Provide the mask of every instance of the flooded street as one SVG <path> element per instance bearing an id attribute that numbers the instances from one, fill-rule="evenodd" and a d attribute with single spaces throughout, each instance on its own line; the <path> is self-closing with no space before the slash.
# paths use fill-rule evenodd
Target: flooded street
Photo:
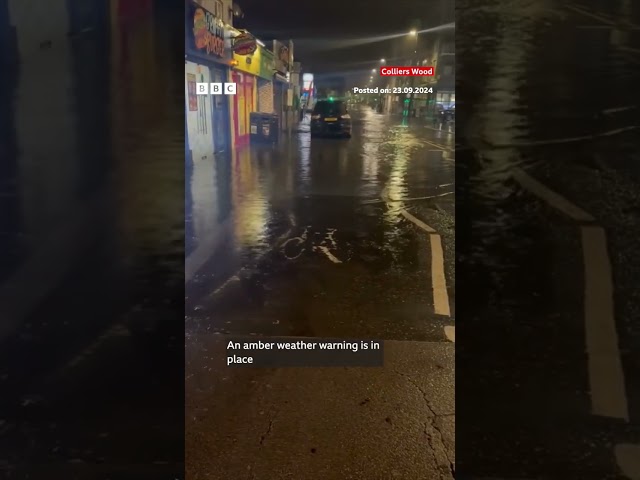
<path id="1" fill-rule="evenodd" d="M 251 146 L 230 157 L 198 162 L 188 174 L 187 197 L 187 333 L 214 333 L 327 336 L 424 340 L 441 340 L 444 320 L 435 314 L 431 283 L 429 236 L 400 213 L 404 210 L 443 231 L 446 241 L 448 294 L 453 306 L 453 174 L 455 162 L 451 149 L 454 135 L 434 131 L 423 122 L 415 125 L 377 114 L 365 106 L 354 114 L 354 135 L 350 140 L 309 138 L 308 120 L 292 138 L 276 146 Z"/>
<path id="2" fill-rule="evenodd" d="M 631 1 L 570 3 L 517 1 L 504 4 L 458 2 L 458 30 L 474 34 L 460 36 L 457 45 L 464 120 L 459 123 L 458 180 L 458 218 L 471 217 L 471 229 L 458 236 L 458 256 L 465 281 L 460 283 L 458 310 L 467 327 L 461 329 L 456 361 L 460 371 L 485 372 L 471 381 L 459 376 L 457 398 L 473 398 L 475 403 L 459 408 L 457 445 L 461 452 L 458 470 L 481 478 L 618 479 L 639 477 L 636 464 L 640 442 L 640 351 L 638 339 L 637 250 L 639 132 L 638 128 L 640 40 L 638 33 L 638 5 Z"/>
<path id="3" fill-rule="evenodd" d="M 310 138 L 308 116 L 298 131 L 275 146 L 252 145 L 231 156 L 199 161 L 187 172 L 186 315 L 187 474 L 195 478 L 205 471 L 218 478 L 248 474 L 255 478 L 284 478 L 295 469 L 310 478 L 371 478 L 374 473 L 408 479 L 437 474 L 450 479 L 453 459 L 453 346 L 444 333 L 454 321 L 454 135 L 434 128 L 423 121 L 380 115 L 365 105 L 352 109 L 353 127 L 352 139 Z M 251 338 L 372 338 L 386 340 L 384 369 L 231 369 L 224 366 L 224 342 L 237 336 Z M 445 257 L 434 257 L 429 232 L 423 228 L 434 228 Z M 424 454 L 423 429 L 433 436 L 433 458 Z M 434 290 L 433 277 L 446 278 L 446 291 Z M 367 464 L 349 461 L 354 456 L 379 459 Z M 386 450 L 399 442 L 406 447 L 388 456 Z M 348 448 L 349 454 L 335 441 L 337 435 Z M 405 414 L 395 414 L 394 404 L 401 405 Z"/>

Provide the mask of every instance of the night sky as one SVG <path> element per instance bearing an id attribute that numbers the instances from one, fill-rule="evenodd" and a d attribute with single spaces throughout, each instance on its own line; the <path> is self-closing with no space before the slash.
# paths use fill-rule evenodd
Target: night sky
<path id="1" fill-rule="evenodd" d="M 389 57 L 389 41 L 384 41 L 344 48 L 337 48 L 350 40 L 403 33 L 411 29 L 417 20 L 425 28 L 454 21 L 454 0 L 392 0 L 388 2 L 380 0 L 237 0 L 245 15 L 243 19 L 234 21 L 234 25 L 249 30 L 263 40 L 277 38 L 283 40 L 291 38 L 294 42 L 294 53 L 296 60 L 302 62 L 304 70 L 318 73 L 360 70 L 368 72 L 378 65 L 379 58 Z"/>

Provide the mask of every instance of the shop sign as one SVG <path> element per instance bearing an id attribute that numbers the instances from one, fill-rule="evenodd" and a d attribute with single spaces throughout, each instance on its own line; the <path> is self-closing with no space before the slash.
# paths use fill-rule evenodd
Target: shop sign
<path id="1" fill-rule="evenodd" d="M 234 53 L 233 57 L 235 61 L 234 69 L 256 76 L 260 75 L 261 65 L 261 50 L 259 49 L 252 54 L 246 55 L 239 55 Z"/>
<path id="2" fill-rule="evenodd" d="M 189 107 L 189 111 L 198 111 L 198 100 L 196 90 L 196 75 L 189 73 L 187 75 L 188 95 Z"/>
<path id="3" fill-rule="evenodd" d="M 275 61 L 273 53 L 267 49 L 261 48 L 260 51 L 260 66 L 259 77 L 270 80 L 272 79 L 275 71 Z"/>
<path id="4" fill-rule="evenodd" d="M 291 55 L 290 50 L 288 46 L 278 41 L 274 40 L 273 45 L 274 49 L 275 63 L 275 70 L 284 75 L 290 71 Z"/>
<path id="5" fill-rule="evenodd" d="M 209 56 L 220 57 L 224 57 L 225 52 L 224 43 L 224 23 L 212 13 L 193 2 L 191 5 L 191 14 L 193 38 L 193 47 L 196 50 Z"/>
<path id="6" fill-rule="evenodd" d="M 235 55 L 249 55 L 254 53 L 258 47 L 256 38 L 248 32 L 244 32 L 237 36 L 233 40 L 232 49 Z"/>

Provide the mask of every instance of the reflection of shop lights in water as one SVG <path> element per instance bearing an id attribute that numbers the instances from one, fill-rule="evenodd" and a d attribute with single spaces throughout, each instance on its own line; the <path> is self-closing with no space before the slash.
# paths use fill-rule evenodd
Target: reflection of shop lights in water
<path id="1" fill-rule="evenodd" d="M 300 171 L 301 179 L 303 183 L 308 184 L 310 180 L 310 145 L 306 144 L 301 144 L 299 152 L 300 154 Z"/>
<path id="2" fill-rule="evenodd" d="M 392 168 L 386 189 L 388 198 L 393 199 L 397 199 L 405 197 L 406 190 L 405 177 L 407 171 L 408 157 L 407 147 L 398 146 L 394 155 L 395 161 Z M 397 219 L 397 212 L 393 209 L 388 209 L 386 213 L 387 220 L 394 223 Z"/>
<path id="3" fill-rule="evenodd" d="M 247 246 L 260 244 L 265 241 L 267 225 L 269 219 L 267 202 L 260 186 L 257 173 L 253 166 L 248 149 L 237 155 L 233 174 L 233 199 L 235 220 L 234 225 L 234 230 L 239 243 Z"/>
<path id="4" fill-rule="evenodd" d="M 364 149 L 363 164 L 363 171 L 362 178 L 365 180 L 374 181 L 377 179 L 378 169 L 378 148 L 379 148 L 377 144 L 370 143 L 365 145 Z"/>
<path id="5" fill-rule="evenodd" d="M 261 191 L 251 193 L 244 198 L 238 203 L 236 203 L 235 230 L 239 243 L 246 245 L 254 245 L 261 244 L 265 240 L 268 220 L 268 216 L 267 203 Z"/>

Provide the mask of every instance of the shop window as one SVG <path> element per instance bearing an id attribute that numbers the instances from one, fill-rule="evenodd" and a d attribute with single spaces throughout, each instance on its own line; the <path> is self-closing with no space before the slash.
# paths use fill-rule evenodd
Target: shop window
<path id="1" fill-rule="evenodd" d="M 223 2 L 220 0 L 216 0 L 214 6 L 214 16 L 220 19 L 224 19 L 224 17 Z"/>
<path id="2" fill-rule="evenodd" d="M 453 66 L 449 65 L 447 65 L 443 67 L 443 75 L 452 75 L 453 73 Z"/>

